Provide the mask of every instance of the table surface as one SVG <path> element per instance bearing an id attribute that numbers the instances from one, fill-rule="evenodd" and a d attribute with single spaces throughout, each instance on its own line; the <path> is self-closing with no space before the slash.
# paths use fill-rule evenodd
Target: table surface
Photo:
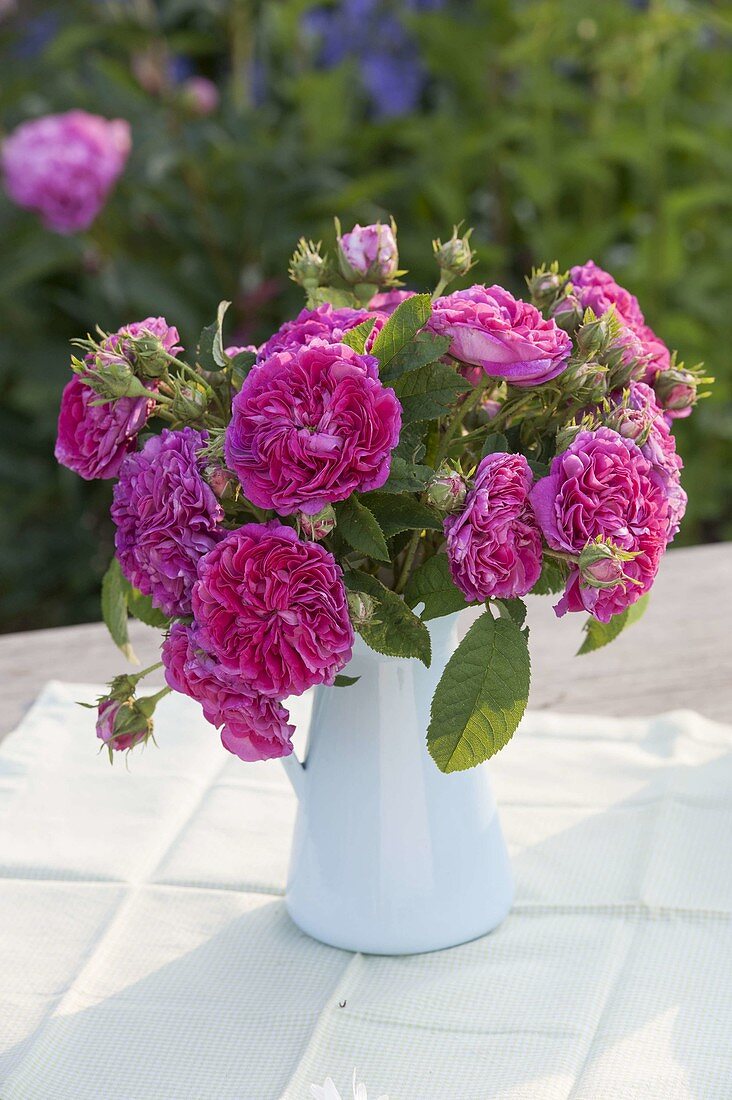
<path id="1" fill-rule="evenodd" d="M 551 599 L 528 597 L 533 674 L 530 705 L 533 709 L 620 716 L 647 715 L 680 708 L 694 710 L 712 719 L 728 723 L 732 717 L 732 542 L 670 551 L 664 559 L 645 617 L 600 651 L 576 658 L 584 616 L 570 615 L 557 621 Z M 112 643 L 102 623 L 0 636 L 0 679 L 1 691 L 0 738 L 13 729 L 47 680 L 105 682 L 130 667 Z M 141 624 L 130 623 L 132 643 L 143 664 L 158 660 L 159 634 Z"/>

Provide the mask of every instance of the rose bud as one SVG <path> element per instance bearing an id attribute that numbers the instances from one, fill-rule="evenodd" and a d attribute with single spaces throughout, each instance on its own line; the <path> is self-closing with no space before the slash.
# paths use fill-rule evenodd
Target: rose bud
<path id="1" fill-rule="evenodd" d="M 314 514 L 299 512 L 297 517 L 301 531 L 306 537 L 315 541 L 320 541 L 326 537 L 334 530 L 337 521 L 333 507 L 329 504 Z"/>
<path id="2" fill-rule="evenodd" d="M 398 266 L 398 252 L 396 240 L 396 227 L 393 221 L 391 227 L 378 223 L 362 227 L 357 223 L 350 233 L 340 234 L 340 225 L 336 222 L 339 263 L 341 272 L 346 281 L 352 284 L 357 284 L 362 282 L 379 284 L 388 283 L 396 274 Z"/>
<path id="3" fill-rule="evenodd" d="M 465 500 L 467 492 L 467 485 L 462 476 L 455 470 L 444 464 L 426 486 L 426 502 L 442 512 L 449 513 L 459 510 Z"/>
<path id="4" fill-rule="evenodd" d="M 111 400 L 115 400 L 126 397 L 150 397 L 150 392 L 134 374 L 129 364 L 125 360 L 109 361 L 96 359 L 97 366 L 95 370 L 89 370 L 84 366 L 80 365 L 76 372 L 91 389 L 101 397 Z"/>
<path id="5" fill-rule="evenodd" d="M 584 310 L 580 302 L 574 294 L 568 293 L 558 300 L 550 310 L 550 314 L 558 326 L 570 334 L 574 333 L 582 321 Z"/>
<path id="6" fill-rule="evenodd" d="M 316 243 L 303 237 L 301 237 L 290 261 L 289 272 L 290 279 L 307 290 L 314 289 L 323 284 L 324 279 L 327 272 L 327 259 L 320 254 L 321 242 Z"/>
<path id="7" fill-rule="evenodd" d="M 171 358 L 162 341 L 157 335 L 143 331 L 140 335 L 129 339 L 128 349 L 134 357 L 137 372 L 141 377 L 150 378 L 158 378 L 165 375 Z"/>
<path id="8" fill-rule="evenodd" d="M 182 385 L 176 380 L 173 400 L 170 409 L 174 416 L 182 422 L 194 421 L 200 419 L 208 404 L 206 394 L 201 390 Z"/>
<path id="9" fill-rule="evenodd" d="M 536 307 L 542 310 L 551 308 L 566 285 L 568 278 L 566 274 L 560 274 L 558 270 L 553 267 L 549 270 L 542 268 L 533 270 L 531 277 L 526 279 L 532 302 Z"/>
<path id="10" fill-rule="evenodd" d="M 206 479 L 211 488 L 218 499 L 231 498 L 235 479 L 230 472 L 224 466 L 213 466 L 206 473 Z"/>
<path id="11" fill-rule="evenodd" d="M 606 351 L 617 333 L 617 325 L 610 314 L 607 313 L 600 317 L 591 319 L 583 323 L 576 332 L 575 337 L 578 348 L 585 356 L 599 355 Z"/>
<path id="12" fill-rule="evenodd" d="M 374 615 L 375 603 L 372 597 L 366 593 L 348 591 L 347 597 L 349 616 L 353 626 L 358 627 L 375 623 Z"/>
<path id="13" fill-rule="evenodd" d="M 111 752 L 130 749 L 139 743 L 147 740 L 152 733 L 153 726 L 151 717 L 147 714 L 139 701 L 132 698 L 125 700 L 106 698 L 99 702 L 96 727 L 97 737 L 102 740 Z"/>
<path id="14" fill-rule="evenodd" d="M 585 585 L 595 588 L 613 588 L 624 580 L 633 583 L 624 573 L 623 563 L 634 559 L 638 554 L 623 551 L 611 542 L 598 537 L 598 539 L 586 545 L 579 556 L 579 565 L 582 581 Z"/>
<path id="15" fill-rule="evenodd" d="M 697 400 L 697 394 L 698 380 L 694 373 L 682 367 L 672 367 L 659 373 L 654 382 L 654 389 L 661 408 L 673 418 L 683 418 L 689 416 Z"/>
<path id="16" fill-rule="evenodd" d="M 433 248 L 434 256 L 443 277 L 443 286 L 447 285 L 448 279 L 466 275 L 474 265 L 475 252 L 471 249 L 469 242 L 473 229 L 469 228 L 463 236 L 458 235 L 459 226 L 454 226 L 452 237 L 443 244 L 440 239 L 433 240 Z"/>

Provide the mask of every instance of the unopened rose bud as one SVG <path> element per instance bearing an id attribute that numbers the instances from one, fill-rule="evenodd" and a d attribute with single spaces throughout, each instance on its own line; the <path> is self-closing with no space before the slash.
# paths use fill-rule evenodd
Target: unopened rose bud
<path id="1" fill-rule="evenodd" d="M 459 235 L 459 226 L 454 226 L 452 237 L 443 243 L 440 239 L 433 240 L 433 250 L 435 259 L 443 275 L 447 274 L 451 277 L 458 277 L 466 275 L 474 265 L 476 255 L 470 246 L 470 237 L 474 229 L 470 228 L 464 235 Z"/>
<path id="2" fill-rule="evenodd" d="M 329 535 L 336 526 L 336 516 L 332 505 L 326 505 L 322 510 L 314 514 L 298 513 L 298 521 L 302 532 L 306 538 L 316 541 L 320 541 Z"/>
<path id="3" fill-rule="evenodd" d="M 640 447 L 647 441 L 653 426 L 653 419 L 644 409 L 635 409 L 625 404 L 620 404 L 613 408 L 604 421 L 606 425 L 625 438 L 632 440 Z"/>
<path id="4" fill-rule="evenodd" d="M 672 367 L 659 373 L 654 380 L 654 389 L 660 405 L 664 410 L 677 416 L 685 416 L 689 415 L 697 400 L 698 379 L 694 373 L 682 367 Z"/>
<path id="5" fill-rule="evenodd" d="M 229 499 L 233 494 L 233 490 L 235 483 L 233 476 L 225 467 L 221 466 L 210 467 L 206 474 L 207 481 L 215 495 L 220 499 Z"/>
<path id="6" fill-rule="evenodd" d="M 123 701 L 112 698 L 105 698 L 99 702 L 96 727 L 97 737 L 103 741 L 110 750 L 118 751 L 130 749 L 139 743 L 147 740 L 151 735 L 153 726 L 151 717 L 146 714 L 139 701 L 132 698 Z"/>
<path id="7" fill-rule="evenodd" d="M 352 624 L 356 627 L 368 625 L 374 622 L 375 603 L 372 597 L 366 593 L 360 592 L 348 592 L 347 597 L 349 613 Z"/>
<path id="8" fill-rule="evenodd" d="M 632 560 L 637 555 L 622 550 L 610 542 L 599 538 L 585 546 L 579 557 L 579 566 L 582 582 L 585 586 L 602 589 L 613 587 L 629 579 L 624 572 L 623 563 Z"/>
<path id="9" fill-rule="evenodd" d="M 379 223 L 365 226 L 356 225 L 349 233 L 341 234 L 337 223 L 337 235 L 339 266 L 344 279 L 350 284 L 371 283 L 382 285 L 392 280 L 398 270 L 398 252 L 395 233 L 396 228 L 393 222 L 391 226 L 383 225 Z"/>
<path id="10" fill-rule="evenodd" d="M 578 348 L 586 356 L 600 355 L 607 350 L 614 336 L 612 321 L 609 314 L 604 314 L 603 316 L 584 322 L 577 331 L 575 336 Z"/>
<path id="11" fill-rule="evenodd" d="M 126 346 L 129 353 L 133 356 L 137 373 L 142 377 L 149 378 L 159 378 L 165 374 L 171 358 L 158 336 L 144 333 L 136 337 L 126 338 Z"/>
<path id="12" fill-rule="evenodd" d="M 103 357 L 100 365 L 91 370 L 85 368 L 80 376 L 83 382 L 88 385 L 101 397 L 111 401 L 126 397 L 135 397 L 150 396 L 150 392 L 134 374 L 129 364 L 124 360 L 110 361 L 108 357 Z"/>
<path id="13" fill-rule="evenodd" d="M 458 472 L 446 466 L 439 470 L 427 485 L 425 498 L 427 503 L 444 513 L 450 513 L 458 510 L 464 502 L 467 492 L 466 482 Z"/>
<path id="14" fill-rule="evenodd" d="M 533 272 L 527 281 L 531 299 L 534 305 L 541 310 L 549 309 L 553 306 L 567 282 L 567 276 L 554 269 L 546 270 L 542 268 Z"/>
<path id="15" fill-rule="evenodd" d="M 578 299 L 571 293 L 563 296 L 550 308 L 550 314 L 558 326 L 568 333 L 573 334 L 581 323 L 585 311 Z"/>
<path id="16" fill-rule="evenodd" d="M 607 393 L 607 368 L 595 361 L 590 360 L 586 362 L 572 363 L 560 377 L 562 386 L 572 395 L 582 397 L 588 404 L 599 402 Z"/>
<path id="17" fill-rule="evenodd" d="M 171 407 L 172 414 L 179 420 L 185 422 L 198 420 L 207 407 L 208 403 L 205 393 L 194 388 L 177 384 L 175 390 Z"/>
<path id="18" fill-rule="evenodd" d="M 306 290 L 311 291 L 323 284 L 327 271 L 327 260 L 321 253 L 321 242 L 314 242 L 301 237 L 290 261 L 289 274 L 291 279 Z"/>

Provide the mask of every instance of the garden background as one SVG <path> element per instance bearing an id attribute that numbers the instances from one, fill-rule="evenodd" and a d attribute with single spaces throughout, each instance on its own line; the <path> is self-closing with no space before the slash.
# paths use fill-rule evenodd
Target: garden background
<path id="1" fill-rule="evenodd" d="M 149 315 L 164 314 L 190 347 L 222 298 L 233 300 L 227 334 L 233 344 L 259 340 L 300 307 L 300 291 L 286 279 L 287 260 L 299 235 L 330 238 L 334 213 L 345 225 L 396 215 L 401 259 L 417 289 L 435 283 L 429 241 L 462 220 L 475 227 L 476 277 L 521 292 L 521 273 L 536 263 L 558 259 L 563 268 L 593 257 L 640 297 L 649 323 L 689 366 L 701 360 L 717 381 L 712 395 L 676 432 L 690 505 L 677 544 L 732 538 L 732 222 L 732 14 L 728 5 L 665 0 L 588 4 L 583 0 L 351 0 L 325 5 L 293 0 L 68 0 L 63 4 L 0 0 L 0 137 L 24 119 L 77 107 L 132 123 L 133 153 L 109 203 L 88 233 L 59 237 L 0 195 L 0 631 L 97 619 L 99 581 L 112 553 L 108 483 L 84 483 L 52 458 L 58 400 L 68 375 L 69 339 L 100 324 L 108 330 Z M 198 100 L 189 79 L 197 74 L 216 82 L 219 104 Z"/>

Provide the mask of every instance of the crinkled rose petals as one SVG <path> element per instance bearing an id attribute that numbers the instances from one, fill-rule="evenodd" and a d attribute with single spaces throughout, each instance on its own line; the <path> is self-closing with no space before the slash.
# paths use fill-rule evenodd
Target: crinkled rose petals
<path id="1" fill-rule="evenodd" d="M 146 422 L 155 402 L 143 398 L 121 398 L 113 402 L 99 403 L 99 396 L 75 374 L 66 385 L 61 398 L 55 454 L 57 461 L 87 480 L 112 478 L 117 476 L 124 459 L 135 448 L 138 434 Z"/>
<path id="2" fill-rule="evenodd" d="M 276 333 L 259 348 L 257 361 L 262 362 L 270 358 L 273 354 L 285 351 L 294 351 L 309 344 L 314 340 L 322 340 L 328 343 L 339 343 L 346 332 L 375 314 L 365 310 L 359 310 L 346 307 L 338 309 L 326 302 L 313 310 L 303 309 L 294 320 L 285 322 Z"/>

